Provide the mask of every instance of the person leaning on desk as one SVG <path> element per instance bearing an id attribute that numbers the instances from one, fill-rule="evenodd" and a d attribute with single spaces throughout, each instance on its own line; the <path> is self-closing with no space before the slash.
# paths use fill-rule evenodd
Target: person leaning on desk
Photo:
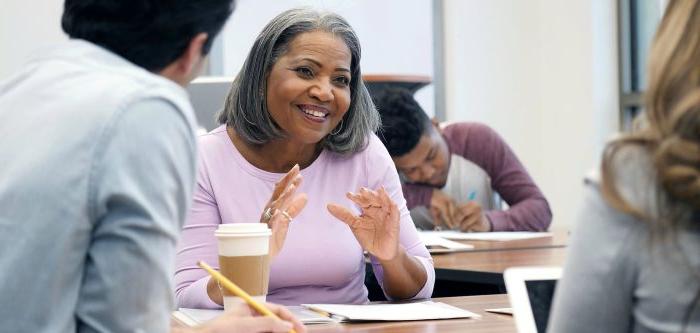
<path id="1" fill-rule="evenodd" d="M 397 168 L 404 178 L 403 191 L 417 225 L 423 228 L 443 227 L 473 232 L 496 231 L 546 231 L 550 224 L 552 216 L 547 200 L 509 146 L 495 131 L 483 124 L 467 122 L 454 123 L 442 128 L 430 120 L 408 89 L 390 88 L 379 92 L 373 97 L 382 118 L 382 128 L 378 135 L 387 148 Z M 492 187 L 511 207 L 504 211 L 494 209 Z M 422 207 L 428 207 L 431 214 L 420 214 Z"/>
<path id="2" fill-rule="evenodd" d="M 647 123 L 638 131 L 626 134 L 608 144 L 604 152 L 600 175 L 586 181 L 586 198 L 573 233 L 562 277 L 557 286 L 548 332 L 700 332 L 700 172 L 700 2 L 695 0 L 672 0 L 668 4 L 650 50 L 649 63 L 649 83 L 645 98 L 645 112 L 641 116 Z"/>
<path id="3" fill-rule="evenodd" d="M 365 266 L 363 250 L 369 252 L 375 273 L 387 296 L 392 299 L 430 298 L 434 282 L 434 270 L 431 257 L 418 235 L 405 205 L 398 176 L 388 153 L 374 133 L 379 124 L 379 116 L 363 83 L 360 68 L 360 45 L 355 33 L 346 21 L 338 15 L 306 9 L 285 11 L 273 19 L 260 33 L 234 82 L 219 121 L 222 125 L 200 138 L 199 167 L 194 202 L 184 230 L 177 259 L 176 287 L 178 304 L 183 307 L 212 308 L 221 307 L 222 301 L 220 290 L 206 272 L 196 266 L 196 260 L 217 263 L 217 250 L 214 232 L 220 223 L 259 222 L 262 209 L 271 214 L 264 214 L 262 221 L 272 227 L 270 280 L 267 300 L 285 304 L 316 303 L 336 303 L 355 304 L 368 302 L 364 279 Z"/>

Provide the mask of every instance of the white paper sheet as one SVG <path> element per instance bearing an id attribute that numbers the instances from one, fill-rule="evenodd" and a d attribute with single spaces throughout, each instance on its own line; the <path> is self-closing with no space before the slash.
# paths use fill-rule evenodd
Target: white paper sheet
<path id="1" fill-rule="evenodd" d="M 428 249 L 430 253 L 441 253 L 463 251 L 469 250 L 474 248 L 474 246 L 469 244 L 465 244 L 446 239 L 435 235 L 424 233 L 419 233 L 421 239 Z"/>
<path id="2" fill-rule="evenodd" d="M 462 318 L 476 318 L 481 316 L 474 313 L 444 303 L 429 301 L 398 304 L 377 304 L 355 305 L 329 304 L 302 304 L 302 305 L 318 311 L 325 312 L 348 321 L 407 321 Z"/>

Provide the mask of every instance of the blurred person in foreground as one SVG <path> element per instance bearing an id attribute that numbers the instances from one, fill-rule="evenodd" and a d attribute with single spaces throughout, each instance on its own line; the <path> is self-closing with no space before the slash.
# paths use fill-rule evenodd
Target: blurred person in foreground
<path id="1" fill-rule="evenodd" d="M 0 129 L 4 142 L 0 147 L 0 172 L 3 176 L 0 189 L 0 320 L 4 332 L 166 332 L 170 330 L 170 313 L 174 309 L 172 280 L 176 243 L 190 203 L 194 182 L 196 153 L 195 120 L 184 86 L 197 75 L 214 38 L 232 12 L 234 4 L 231 0 L 188 1 L 130 0 L 111 1 L 67 0 L 64 6 L 62 28 L 71 37 L 68 42 L 38 54 L 17 72 L 0 84 Z M 248 307 L 242 307 L 192 331 L 205 332 L 246 332 L 267 331 L 284 332 L 295 326 L 299 332 L 304 330 L 285 308 L 269 305 L 286 321 L 254 316 Z M 171 327 L 181 332 L 190 329 Z"/>
<path id="2" fill-rule="evenodd" d="M 585 201 L 572 237 L 562 278 L 557 286 L 548 332 L 700 332 L 700 309 L 697 302 L 700 297 L 700 254 L 700 33 L 700 2 L 695 0 L 671 0 L 668 4 L 651 47 L 648 68 L 650 81 L 645 96 L 645 125 L 636 131 L 621 136 L 607 145 L 599 175 L 587 180 Z"/>

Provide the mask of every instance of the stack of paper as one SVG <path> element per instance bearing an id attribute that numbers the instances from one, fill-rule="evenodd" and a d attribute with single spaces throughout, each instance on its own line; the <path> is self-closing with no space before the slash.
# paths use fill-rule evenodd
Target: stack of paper
<path id="1" fill-rule="evenodd" d="M 509 232 L 490 232 L 468 233 L 456 231 L 420 231 L 422 237 L 440 237 L 453 240 L 493 241 L 506 241 L 548 237 L 552 237 L 552 233 L 544 232 Z"/>
<path id="2" fill-rule="evenodd" d="M 301 304 L 313 310 L 326 313 L 344 321 L 405 321 L 468 318 L 476 318 L 481 317 L 474 313 L 444 303 L 429 301 L 398 304 L 377 304 L 355 305 L 329 304 Z"/>
<path id="3" fill-rule="evenodd" d="M 223 313 L 223 310 L 202 309 L 180 308 L 172 314 L 174 317 L 184 324 L 193 327 L 215 318 Z M 316 312 L 310 310 L 302 306 L 286 306 L 294 315 L 297 318 L 304 324 L 314 324 L 323 323 L 336 322 L 339 320 L 324 316 Z"/>

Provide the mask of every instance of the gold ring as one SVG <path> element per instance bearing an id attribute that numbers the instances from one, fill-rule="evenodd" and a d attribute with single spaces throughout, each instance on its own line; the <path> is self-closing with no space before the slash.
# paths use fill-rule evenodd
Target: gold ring
<path id="1" fill-rule="evenodd" d="M 281 210 L 280 213 L 290 222 L 292 221 L 292 217 L 290 216 L 286 210 Z"/>

